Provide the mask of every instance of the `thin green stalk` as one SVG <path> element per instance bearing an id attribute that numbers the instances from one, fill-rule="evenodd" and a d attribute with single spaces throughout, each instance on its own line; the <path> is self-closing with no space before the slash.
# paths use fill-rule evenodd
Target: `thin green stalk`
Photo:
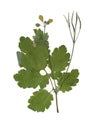
<path id="1" fill-rule="evenodd" d="M 58 99 L 57 94 L 58 94 L 57 90 L 57 86 L 54 78 L 54 75 L 51 63 L 50 58 L 49 56 L 50 69 L 51 68 L 53 79 L 55 88 L 54 86 L 54 90 L 56 103 L 56 110 L 58 114 L 59 112 L 58 103 Z"/>
<path id="2" fill-rule="evenodd" d="M 53 84 L 52 81 L 51 76 L 50 78 L 49 75 L 45 69 L 44 70 L 48 76 L 50 80 L 51 86 L 52 86 L 52 90 L 54 90 L 55 89 Z"/>
<path id="3" fill-rule="evenodd" d="M 58 95 L 56 83 L 54 77 L 54 75 L 51 63 L 50 58 L 50 54 L 49 56 L 49 60 L 50 66 L 52 73 L 54 84 L 55 87 L 54 88 L 55 97 L 56 103 L 56 109 L 57 113 L 59 113 L 58 102 L 58 100 L 57 93 Z"/>
<path id="4" fill-rule="evenodd" d="M 56 102 L 56 109 L 57 113 L 59 113 L 58 102 L 58 95 L 57 94 L 59 93 L 55 92 L 55 96 Z"/>
<path id="5" fill-rule="evenodd" d="M 54 75 L 51 63 L 50 58 L 50 54 L 48 54 L 49 56 L 49 61 L 52 73 L 53 79 L 54 77 Z M 44 34 L 46 30 L 46 25 L 44 23 Z M 57 86 L 56 87 L 56 83 L 54 79 L 52 80 L 54 80 L 55 90 Z"/>
<path id="6" fill-rule="evenodd" d="M 73 45 L 71 55 L 70 61 L 68 66 L 66 70 L 66 74 L 67 73 L 70 67 L 70 66 L 72 59 L 74 53 L 75 43 L 73 43 Z"/>
<path id="7" fill-rule="evenodd" d="M 43 21 L 43 28 L 44 28 L 43 32 L 45 35 L 46 29 L 46 25 Z"/>
<path id="8" fill-rule="evenodd" d="M 76 12 L 76 18 L 75 25 L 73 21 L 74 13 L 73 11 L 72 15 L 71 20 L 70 22 L 70 17 L 68 13 L 68 17 L 67 19 L 64 15 L 66 21 L 68 25 L 69 30 L 72 41 L 73 45 L 71 54 L 70 59 L 70 61 L 65 73 L 67 73 L 70 67 L 70 66 L 72 59 L 74 51 L 75 45 L 75 43 L 79 35 L 81 27 L 81 22 L 80 18 Z M 79 22 L 79 30 L 77 34 L 76 33 L 78 20 Z M 64 82 L 68 77 L 66 76 L 63 80 L 61 86 L 59 86 L 59 88 L 62 87 L 62 86 Z M 72 27 L 73 33 L 71 30 Z"/>
<path id="9" fill-rule="evenodd" d="M 54 90 L 56 103 L 56 109 L 57 113 L 59 113 L 58 102 L 58 98 L 57 93 L 58 95 L 57 88 L 56 84 L 55 79 L 54 80 L 53 78 L 55 89 Z M 49 60 L 52 73 L 53 77 L 54 78 L 54 74 L 53 71 L 50 60 Z"/>
<path id="10" fill-rule="evenodd" d="M 50 81 L 52 86 L 52 90 L 54 90 L 54 86 L 52 82 L 51 77 L 50 76 Z"/>
<path id="11" fill-rule="evenodd" d="M 80 33 L 80 28 L 79 31 L 76 37 L 75 42 L 76 42 L 78 38 Z"/>
<path id="12" fill-rule="evenodd" d="M 44 34 L 46 30 L 46 25 L 44 25 Z"/>
<path id="13" fill-rule="evenodd" d="M 54 84 L 54 86 L 51 79 L 51 78 L 50 76 L 51 87 L 52 85 L 52 90 L 54 90 L 56 103 L 56 109 L 57 113 L 59 113 L 58 102 L 58 98 L 57 94 L 58 94 L 57 90 L 57 86 L 54 78 L 54 75 L 51 63 L 50 59 L 50 55 L 48 51 L 49 58 L 49 62 L 52 73 Z M 44 23 L 44 34 L 46 30 L 46 25 Z M 48 74 L 46 71 L 45 69 L 46 74 Z"/>
<path id="14" fill-rule="evenodd" d="M 67 73 L 70 67 L 70 66 L 72 59 L 74 53 L 75 43 L 73 43 L 73 48 L 72 49 L 70 61 L 65 73 Z M 63 84 L 68 77 L 67 75 L 63 80 L 61 86 L 59 86 L 59 88 L 62 87 Z"/>

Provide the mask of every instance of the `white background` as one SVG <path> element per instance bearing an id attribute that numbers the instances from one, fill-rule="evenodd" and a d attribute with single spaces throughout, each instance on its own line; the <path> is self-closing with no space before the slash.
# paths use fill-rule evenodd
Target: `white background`
<path id="1" fill-rule="evenodd" d="M 59 130 L 92 130 L 92 7 L 91 0 L 0 0 L 0 130 L 52 130 L 50 129 Z M 62 44 L 65 44 L 69 50 L 72 46 L 70 37 L 66 22 L 63 16 L 68 14 L 70 12 L 75 11 L 79 13 L 82 23 L 82 29 L 78 41 L 77 41 L 74 55 L 72 63 L 71 68 L 78 68 L 80 71 L 80 75 L 79 77 L 80 81 L 78 84 L 71 92 L 62 94 L 61 92 L 59 95 L 59 105 L 60 113 L 58 114 L 56 113 L 55 102 L 53 102 L 51 107 L 43 113 L 39 113 L 31 111 L 27 107 L 27 101 L 30 96 L 32 92 L 30 88 L 25 90 L 19 88 L 13 78 L 13 76 L 19 69 L 17 61 L 16 52 L 18 49 L 19 36 L 27 36 L 31 37 L 33 34 L 33 29 L 35 24 L 38 20 L 38 15 L 41 14 L 46 18 L 53 18 L 54 22 L 47 28 L 47 30 L 50 36 L 49 41 L 50 41 L 50 45 L 52 49 L 57 46 L 57 47 Z"/>

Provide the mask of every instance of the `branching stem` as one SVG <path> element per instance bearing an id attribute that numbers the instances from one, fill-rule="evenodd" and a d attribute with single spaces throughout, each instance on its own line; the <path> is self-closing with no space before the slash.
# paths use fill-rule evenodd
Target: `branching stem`
<path id="1" fill-rule="evenodd" d="M 50 59 L 50 54 L 48 54 L 49 56 L 49 62 L 52 73 L 54 84 L 53 86 L 52 79 L 50 76 L 50 81 L 52 88 L 51 92 L 53 90 L 54 90 L 56 103 L 56 109 L 57 113 L 59 113 L 58 102 L 58 95 L 57 86 L 55 80 L 53 71 Z M 44 23 L 44 34 L 46 30 L 46 25 Z M 48 75 L 47 71 L 45 69 L 46 74 Z M 48 53 L 49 53 L 49 52 L 48 51 Z"/>
<path id="2" fill-rule="evenodd" d="M 69 30 L 73 45 L 72 50 L 70 57 L 69 65 L 68 66 L 65 72 L 66 73 L 68 73 L 72 59 L 74 51 L 75 45 L 75 43 L 79 35 L 81 27 L 81 22 L 80 18 L 76 12 L 76 19 L 74 24 L 74 19 L 73 21 L 74 17 L 74 13 L 73 11 L 71 18 L 71 20 L 69 15 L 68 13 L 68 18 L 67 18 L 64 16 L 68 25 Z M 50 68 L 52 72 L 52 77 L 50 77 L 51 87 L 52 85 L 52 90 L 54 90 L 56 102 L 56 107 L 57 113 L 59 113 L 58 104 L 58 96 L 57 98 L 58 94 L 58 89 L 60 89 L 60 87 L 62 87 L 63 84 L 68 77 L 67 76 L 65 77 L 64 78 L 62 82 L 61 86 L 58 87 L 57 86 L 55 81 L 54 74 L 50 59 L 50 54 L 48 54 L 49 56 L 49 60 Z M 44 34 L 46 30 L 46 26 L 45 23 L 43 23 L 44 27 L 44 32 L 43 30 Z M 78 32 L 76 32 L 77 28 L 77 24 L 79 21 L 79 28 Z M 52 78 L 54 82 L 52 84 Z M 45 72 L 47 73 L 46 70 Z"/>
<path id="3" fill-rule="evenodd" d="M 52 73 L 54 84 L 54 88 L 53 86 L 54 90 L 53 88 L 55 94 L 56 106 L 56 110 L 58 114 L 59 112 L 58 104 L 58 100 L 57 93 L 58 95 L 57 86 L 55 80 L 53 71 L 50 59 L 50 54 L 49 56 L 49 60 L 50 66 Z"/>
<path id="4" fill-rule="evenodd" d="M 72 52 L 71 53 L 69 64 L 68 66 L 65 73 L 67 73 L 70 67 L 70 65 L 72 60 L 73 54 L 74 53 L 75 43 L 76 43 L 76 41 L 78 38 L 81 29 L 81 21 L 80 18 L 76 12 L 76 21 L 75 21 L 75 25 L 73 21 L 73 17 L 74 17 L 74 12 L 72 13 L 71 21 L 70 21 L 70 17 L 68 13 L 68 18 L 66 18 L 64 15 L 65 18 L 68 25 L 69 31 L 70 32 L 70 35 L 72 40 L 72 43 L 73 43 Z M 59 88 L 62 87 L 63 84 L 67 78 L 67 76 L 63 79 L 61 86 L 59 86 Z M 77 30 L 77 24 L 79 20 L 79 30 L 78 30 L 78 33 L 76 34 L 76 30 Z M 73 32 L 71 30 L 73 30 Z M 71 29 L 72 28 L 72 29 Z"/>

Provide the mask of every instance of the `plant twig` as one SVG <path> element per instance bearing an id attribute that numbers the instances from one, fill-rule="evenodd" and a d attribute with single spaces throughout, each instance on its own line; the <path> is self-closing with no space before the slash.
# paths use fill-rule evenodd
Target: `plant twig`
<path id="1" fill-rule="evenodd" d="M 53 71 L 50 59 L 50 54 L 48 54 L 49 56 L 49 62 L 52 73 L 54 84 L 55 85 L 53 85 L 51 77 L 50 76 L 51 87 L 52 85 L 52 90 L 54 90 L 56 103 L 56 109 L 57 113 L 59 113 L 58 102 L 58 98 L 57 94 L 58 94 L 57 90 L 57 86 L 55 80 Z M 44 25 L 44 32 L 45 34 L 46 26 L 46 25 Z M 46 74 L 48 74 L 46 70 L 45 69 Z"/>
<path id="2" fill-rule="evenodd" d="M 55 92 L 55 96 L 56 102 L 56 109 L 57 113 L 59 113 L 58 102 L 58 95 L 57 94 L 59 93 Z"/>
<path id="3" fill-rule="evenodd" d="M 70 17 L 68 12 L 68 18 L 65 17 L 67 16 L 64 16 L 66 21 L 68 25 L 69 30 L 72 41 L 73 45 L 71 54 L 69 64 L 67 68 L 65 73 L 68 73 L 68 69 L 69 70 L 72 59 L 74 52 L 75 44 L 78 38 L 81 28 L 81 22 L 80 18 L 76 12 L 76 20 L 74 25 L 73 21 L 74 13 L 73 11 L 71 18 L 71 23 L 70 21 Z M 61 86 L 59 86 L 59 88 L 62 87 L 63 84 L 68 77 L 67 75 L 66 78 L 65 76 L 62 82 Z M 79 29 L 77 34 L 76 35 L 77 25 L 78 21 L 79 23 Z M 74 31 L 72 33 L 71 29 L 72 30 Z M 72 29 L 71 28 L 72 26 Z"/>

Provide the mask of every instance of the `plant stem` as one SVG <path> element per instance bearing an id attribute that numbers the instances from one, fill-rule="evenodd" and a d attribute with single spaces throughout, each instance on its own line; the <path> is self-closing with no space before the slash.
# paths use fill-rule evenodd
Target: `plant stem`
<path id="1" fill-rule="evenodd" d="M 44 70 L 48 76 L 50 80 L 51 86 L 52 86 L 52 90 L 54 90 L 54 85 L 53 85 L 51 77 L 50 78 L 49 75 L 45 69 Z"/>
<path id="2" fill-rule="evenodd" d="M 70 61 L 65 73 L 68 73 L 68 69 L 69 70 L 72 59 L 74 53 L 75 43 L 74 41 L 71 54 Z M 59 86 L 59 90 L 60 88 L 61 87 L 62 87 L 63 83 L 65 82 L 68 77 L 69 76 L 65 76 L 65 79 L 64 77 L 61 85 L 61 86 Z"/>
<path id="3" fill-rule="evenodd" d="M 43 28 L 44 28 L 43 32 L 45 35 L 46 30 L 46 26 L 44 22 L 43 23 Z"/>
<path id="4" fill-rule="evenodd" d="M 68 72 L 72 59 L 74 51 L 75 45 L 75 43 L 73 43 L 73 45 L 71 55 L 69 64 L 66 70 L 66 74 Z"/>
<path id="5" fill-rule="evenodd" d="M 58 94 L 57 90 L 57 86 L 54 78 L 54 75 L 51 63 L 50 58 L 49 59 L 50 66 L 52 73 L 54 84 L 54 89 L 53 89 L 55 94 L 56 104 L 56 109 L 57 113 L 59 113 L 58 102 L 57 92 Z"/>
<path id="6" fill-rule="evenodd" d="M 57 113 L 59 113 L 58 102 L 58 95 L 57 94 L 59 93 L 55 92 L 55 96 L 56 102 L 56 109 Z"/>
<path id="7" fill-rule="evenodd" d="M 50 58 L 50 53 L 49 55 L 49 61 L 50 67 L 52 74 L 54 83 L 54 87 L 52 86 L 53 89 L 55 94 L 56 104 L 56 109 L 57 113 L 59 113 L 58 102 L 57 92 L 58 94 L 57 89 L 57 87 L 54 76 L 53 70 Z M 51 79 L 50 81 L 52 82 Z M 51 84 L 52 84 L 52 83 L 51 82 Z"/>
<path id="8" fill-rule="evenodd" d="M 54 87 L 52 86 L 53 89 L 55 94 L 56 104 L 56 109 L 57 113 L 59 113 L 58 102 L 57 92 L 58 94 L 57 90 L 57 86 L 54 78 L 54 75 L 51 63 L 50 58 L 49 59 L 50 66 L 52 73 L 54 83 Z M 51 79 L 50 80 L 52 85 L 53 85 Z"/>
<path id="9" fill-rule="evenodd" d="M 50 76 L 51 87 L 52 85 L 52 90 L 54 90 L 56 102 L 56 110 L 58 114 L 59 112 L 58 103 L 58 99 L 57 92 L 58 94 L 57 90 L 57 86 L 55 80 L 53 71 L 51 62 L 50 57 L 49 51 L 48 50 L 49 60 L 50 68 L 52 73 L 54 84 L 53 86 L 52 79 Z M 46 30 L 46 25 L 44 23 L 44 32 L 43 30 L 44 34 Z M 48 75 L 47 71 L 45 69 L 46 74 Z"/>

